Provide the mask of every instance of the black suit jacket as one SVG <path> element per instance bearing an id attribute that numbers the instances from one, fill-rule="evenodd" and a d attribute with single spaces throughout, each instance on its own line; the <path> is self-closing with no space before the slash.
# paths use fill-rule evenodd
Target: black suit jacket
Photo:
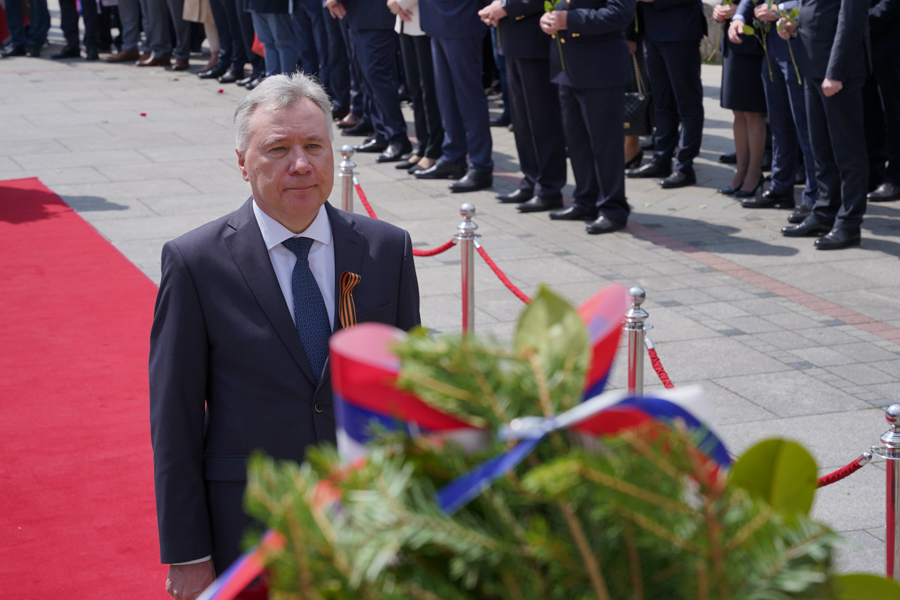
<path id="1" fill-rule="evenodd" d="M 479 36 L 484 36 L 488 27 L 478 18 L 478 11 L 488 3 L 486 0 L 419 0 L 420 22 L 422 28 L 428 36 L 446 39 L 452 39 Z"/>
<path id="2" fill-rule="evenodd" d="M 277 459 L 303 460 L 307 446 L 320 442 L 336 442 L 329 365 L 318 387 L 280 289 L 252 208 L 250 199 L 239 210 L 165 244 L 162 255 L 162 276 L 152 329 L 149 367 L 151 432 L 154 455 L 156 495 L 162 563 L 185 562 L 213 554 L 219 573 L 239 554 L 238 543 L 248 518 L 240 510 L 249 453 L 258 449 Z M 336 288 L 345 270 L 362 276 L 353 293 L 359 322 L 380 322 L 408 330 L 419 323 L 419 296 L 409 234 L 393 225 L 340 211 L 326 204 L 333 234 Z"/>
<path id="3" fill-rule="evenodd" d="M 506 10 L 508 16 L 498 21 L 498 36 L 500 50 L 503 55 L 512 58 L 544 60 L 549 60 L 550 36 L 546 35 L 540 28 L 540 19 L 544 12 L 543 0 L 508 0 Z"/>
<path id="4" fill-rule="evenodd" d="M 394 30 L 396 18 L 387 7 L 385 0 L 339 0 L 344 3 L 347 10 L 346 20 L 349 27 L 358 30 Z"/>
<path id="5" fill-rule="evenodd" d="M 869 70 L 869 4 L 867 0 L 802 0 L 800 7 L 798 30 L 800 39 L 805 51 L 805 64 L 800 66 L 804 76 L 814 79 L 827 78 L 843 82 L 855 77 L 867 77 Z"/>
<path id="6" fill-rule="evenodd" d="M 900 0 L 871 0 L 869 12 L 869 20 L 872 51 L 891 50 L 900 50 Z"/>
<path id="7" fill-rule="evenodd" d="M 702 0 L 655 0 L 651 2 L 641 2 L 640 5 L 647 39 L 653 42 L 687 42 L 700 41 L 707 33 L 708 29 L 707 22 L 703 9 Z"/>
<path id="8" fill-rule="evenodd" d="M 567 20 L 567 29 L 556 33 L 560 38 L 560 45 L 552 40 L 549 52 L 552 80 L 556 83 L 566 85 L 576 89 L 597 89 L 624 86 L 635 77 L 624 29 L 633 26 L 636 0 L 562 0 L 555 9 L 568 11 Z M 564 70 L 560 57 L 560 46 L 565 64 Z"/>

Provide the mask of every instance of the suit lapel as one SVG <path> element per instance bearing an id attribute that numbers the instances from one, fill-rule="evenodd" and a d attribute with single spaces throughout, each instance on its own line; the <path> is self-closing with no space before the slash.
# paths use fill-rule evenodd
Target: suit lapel
<path id="1" fill-rule="evenodd" d="M 341 274 L 347 271 L 361 275 L 360 271 L 366 242 L 363 236 L 354 229 L 344 213 L 333 208 L 330 204 L 325 204 L 332 230 L 334 248 L 335 270 L 335 315 L 333 329 L 335 333 L 341 329 L 340 319 L 337 314 L 341 295 Z"/>
<path id="2" fill-rule="evenodd" d="M 225 242 L 245 280 L 269 321 L 301 369 L 314 385 L 316 381 L 276 277 L 261 233 L 253 212 L 251 199 L 232 215 L 229 225 L 234 231 L 225 234 Z"/>

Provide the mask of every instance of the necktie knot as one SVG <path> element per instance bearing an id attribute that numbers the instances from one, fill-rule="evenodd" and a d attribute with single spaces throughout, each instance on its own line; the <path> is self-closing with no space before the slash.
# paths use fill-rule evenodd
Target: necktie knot
<path id="1" fill-rule="evenodd" d="M 282 244 L 284 246 L 296 255 L 298 260 L 308 261 L 308 255 L 314 240 L 306 237 L 294 237 L 283 241 Z"/>

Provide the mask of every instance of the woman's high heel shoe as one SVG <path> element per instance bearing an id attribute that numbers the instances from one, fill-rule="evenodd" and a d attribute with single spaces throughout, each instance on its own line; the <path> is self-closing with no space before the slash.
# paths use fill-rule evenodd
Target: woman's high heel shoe
<path id="1" fill-rule="evenodd" d="M 723 188 L 717 190 L 717 194 L 718 193 L 726 195 L 734 195 L 741 188 L 737 187 L 734 187 L 731 186 Z"/>
<path id="2" fill-rule="evenodd" d="M 761 176 L 756 186 L 752 190 L 748 191 L 743 190 L 739 189 L 733 193 L 734 197 L 739 198 L 746 198 L 755 197 L 762 186 L 764 182 L 764 176 Z"/>
<path id="3" fill-rule="evenodd" d="M 638 168 L 641 164 L 643 157 L 643 151 L 641 149 L 630 161 L 625 162 L 625 168 L 626 170 Z"/>

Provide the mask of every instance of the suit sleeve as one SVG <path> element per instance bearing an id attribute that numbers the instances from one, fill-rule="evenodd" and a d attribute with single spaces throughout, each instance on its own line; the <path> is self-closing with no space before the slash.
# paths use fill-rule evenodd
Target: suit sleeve
<path id="1" fill-rule="evenodd" d="M 746 24 L 752 24 L 754 18 L 753 11 L 754 13 L 755 3 L 751 0 L 741 0 L 737 7 L 733 20 L 741 20 Z"/>
<path id="2" fill-rule="evenodd" d="M 825 76 L 830 79 L 842 82 L 854 74 L 849 72 L 850 65 L 855 55 L 865 45 L 865 33 L 868 26 L 868 5 L 865 0 L 842 0 L 838 16 L 838 22 Z M 868 74 L 864 72 L 855 75 L 863 77 Z"/>
<path id="3" fill-rule="evenodd" d="M 189 269 L 181 252 L 173 241 L 164 246 L 162 256 L 162 277 L 151 331 L 149 373 L 151 437 L 154 457 L 154 474 L 161 557 L 161 563 L 188 562 L 211 554 L 213 550 L 203 475 L 205 400 L 208 360 L 208 344 L 201 304 Z"/>
<path id="4" fill-rule="evenodd" d="M 636 0 L 610 0 L 605 7 L 598 9 L 574 9 L 568 11 L 567 22 L 567 28 L 570 33 L 576 33 L 580 35 L 601 35 L 621 31 L 632 24 L 636 6 Z"/>
<path id="5" fill-rule="evenodd" d="M 896 16 L 900 11 L 900 0 L 881 0 L 869 9 L 869 20 L 870 28 L 872 33 L 877 33 L 884 24 Z"/>
<path id="6" fill-rule="evenodd" d="M 421 324 L 419 291 L 412 249 L 411 239 L 408 232 L 404 232 L 404 247 L 398 294 L 397 327 L 405 331 L 409 330 Z"/>
<path id="7" fill-rule="evenodd" d="M 653 0 L 651 8 L 657 12 L 663 11 L 680 5 L 696 3 L 699 0 Z"/>
<path id="8" fill-rule="evenodd" d="M 508 0 L 506 8 L 507 18 L 515 19 L 516 18 L 544 12 L 543 0 Z"/>

